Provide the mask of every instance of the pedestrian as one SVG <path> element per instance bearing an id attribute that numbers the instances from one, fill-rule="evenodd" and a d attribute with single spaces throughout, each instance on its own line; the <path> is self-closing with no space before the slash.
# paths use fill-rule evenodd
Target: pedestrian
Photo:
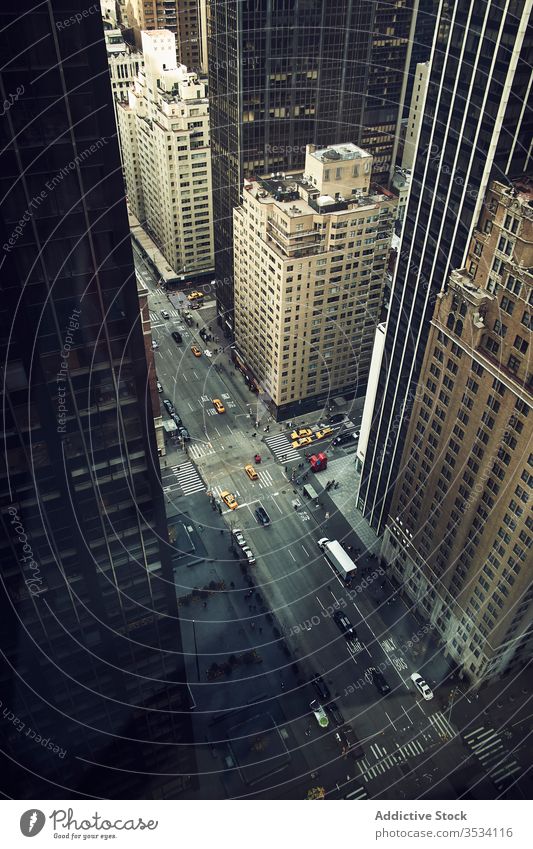
<path id="1" fill-rule="evenodd" d="M 203 603 L 203 607 L 205 608 L 207 607 L 207 603 L 205 600 Z"/>
<path id="2" fill-rule="evenodd" d="M 251 622 L 251 626 L 252 630 L 255 629 L 255 623 L 253 622 Z"/>
<path id="3" fill-rule="evenodd" d="M 262 628 L 261 626 L 259 629 L 259 633 L 261 634 L 263 629 Z"/>
<path id="4" fill-rule="evenodd" d="M 230 584 L 230 586 L 232 589 L 235 588 L 235 585 L 233 581 L 231 581 Z"/>
<path id="5" fill-rule="evenodd" d="M 285 686 L 284 682 L 282 680 L 281 685 L 281 689 L 283 690 Z"/>

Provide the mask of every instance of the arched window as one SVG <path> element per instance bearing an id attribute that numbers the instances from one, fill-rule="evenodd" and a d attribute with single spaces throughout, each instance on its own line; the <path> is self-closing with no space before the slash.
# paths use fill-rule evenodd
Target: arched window
<path id="1" fill-rule="evenodd" d="M 455 334 L 460 337 L 462 333 L 463 328 L 463 324 L 462 320 L 458 319 L 455 325 Z"/>
<path id="2" fill-rule="evenodd" d="M 449 329 L 453 329 L 455 321 L 455 317 L 453 313 L 450 313 L 447 320 L 447 328 Z"/>

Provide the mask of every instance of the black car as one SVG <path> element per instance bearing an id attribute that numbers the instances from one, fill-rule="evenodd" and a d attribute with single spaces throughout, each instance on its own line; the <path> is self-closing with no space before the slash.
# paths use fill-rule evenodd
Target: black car
<path id="1" fill-rule="evenodd" d="M 344 726 L 345 720 L 341 712 L 336 703 L 332 701 L 328 704 L 326 706 L 327 711 L 329 712 L 336 726 L 339 727 Z"/>
<path id="2" fill-rule="evenodd" d="M 341 445 L 349 443 L 352 443 L 358 439 L 359 434 L 356 432 L 346 432 L 339 435 L 332 441 L 332 445 Z"/>
<path id="3" fill-rule="evenodd" d="M 175 409 L 172 403 L 169 399 L 165 398 L 163 401 L 163 404 L 168 413 L 171 415 L 175 412 Z"/>
<path id="4" fill-rule="evenodd" d="M 178 331 L 174 331 L 171 333 L 172 337 L 177 344 L 181 344 L 183 340 L 181 335 Z"/>
<path id="5" fill-rule="evenodd" d="M 186 427 L 183 426 L 179 428 L 179 435 L 183 440 L 184 441 L 190 441 L 191 439 L 190 435 Z"/>
<path id="6" fill-rule="evenodd" d="M 338 610 L 333 613 L 333 618 L 339 628 L 347 639 L 352 639 L 356 637 L 356 631 L 347 616 L 342 612 Z"/>
<path id="7" fill-rule="evenodd" d="M 177 413 L 173 412 L 171 415 L 171 417 L 177 426 L 179 428 L 183 426 L 183 423 L 181 419 Z"/>
<path id="8" fill-rule="evenodd" d="M 331 695 L 330 691 L 326 683 L 321 676 L 318 674 L 313 677 L 312 682 L 319 696 L 323 701 L 327 701 Z"/>
<path id="9" fill-rule="evenodd" d="M 265 509 L 261 505 L 255 510 L 255 514 L 259 523 L 265 526 L 270 524 L 270 518 Z"/>
<path id="10" fill-rule="evenodd" d="M 370 667 L 367 671 L 372 682 L 375 686 L 380 694 L 384 695 L 388 694 L 391 690 L 391 688 L 381 671 L 380 671 L 373 667 Z"/>

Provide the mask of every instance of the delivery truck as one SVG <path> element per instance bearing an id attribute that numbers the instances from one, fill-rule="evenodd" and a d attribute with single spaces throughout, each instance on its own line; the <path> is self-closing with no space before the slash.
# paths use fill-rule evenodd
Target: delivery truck
<path id="1" fill-rule="evenodd" d="M 335 540 L 330 540 L 325 537 L 317 541 L 327 559 L 333 567 L 339 574 L 346 583 L 354 576 L 357 569 L 356 565 L 346 552 L 339 541 Z"/>

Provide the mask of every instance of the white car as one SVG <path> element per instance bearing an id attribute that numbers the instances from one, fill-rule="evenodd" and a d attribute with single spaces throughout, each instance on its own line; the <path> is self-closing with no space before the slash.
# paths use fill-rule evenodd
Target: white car
<path id="1" fill-rule="evenodd" d="M 250 564 L 254 564 L 256 562 L 256 558 L 254 556 L 252 550 L 247 547 L 242 546 L 244 547 L 242 548 L 243 552 L 246 556 Z"/>
<path id="2" fill-rule="evenodd" d="M 329 723 L 329 719 L 324 709 L 320 703 L 316 699 L 310 703 L 310 707 L 320 727 L 324 728 L 328 727 Z"/>
<path id="3" fill-rule="evenodd" d="M 156 385 L 158 393 L 162 393 L 163 391 L 163 387 L 159 380 L 156 380 Z"/>
<path id="4" fill-rule="evenodd" d="M 204 351 L 204 355 L 208 358 L 212 358 L 212 353 L 209 349 L 205 349 Z"/>
<path id="5" fill-rule="evenodd" d="M 243 547 L 241 548 L 247 547 L 247 544 L 245 539 L 240 529 L 233 529 L 232 533 L 240 547 Z"/>
<path id="6" fill-rule="evenodd" d="M 153 340 L 152 343 L 152 348 L 153 350 L 157 350 L 159 347 L 159 343 L 158 345 L 157 341 Z"/>
<path id="7" fill-rule="evenodd" d="M 434 695 L 431 689 L 421 675 L 417 673 L 413 673 L 410 677 L 418 692 L 422 695 L 425 700 L 431 700 Z"/>

